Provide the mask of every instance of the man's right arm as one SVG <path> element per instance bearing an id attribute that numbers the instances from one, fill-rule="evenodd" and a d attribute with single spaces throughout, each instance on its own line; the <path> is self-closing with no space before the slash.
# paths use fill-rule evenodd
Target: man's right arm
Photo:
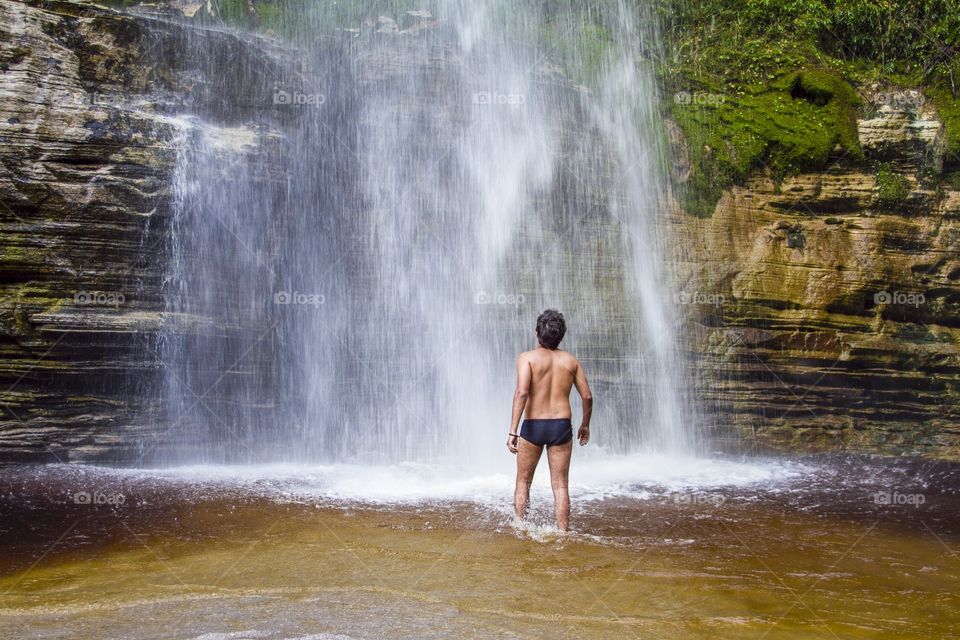
<path id="1" fill-rule="evenodd" d="M 583 416 L 581 425 L 578 434 L 578 439 L 581 446 L 585 445 L 589 441 L 590 433 L 590 422 L 592 414 L 593 398 L 585 373 L 577 361 L 574 379 L 574 384 L 582 400 Z"/>
<path id="2" fill-rule="evenodd" d="M 532 374 L 526 353 L 522 353 L 517 360 L 517 383 L 513 400 L 512 413 L 509 434 L 507 440 L 507 444 L 508 450 L 512 453 L 517 453 L 518 449 L 518 441 L 517 434 L 521 417 L 526 407 L 532 376 Z"/>

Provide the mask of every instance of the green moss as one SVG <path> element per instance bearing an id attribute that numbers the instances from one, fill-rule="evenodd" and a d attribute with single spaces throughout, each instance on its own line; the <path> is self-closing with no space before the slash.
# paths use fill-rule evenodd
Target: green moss
<path id="1" fill-rule="evenodd" d="M 906 201 L 911 189 L 910 184 L 906 177 L 899 173 L 890 164 L 881 164 L 876 174 L 877 193 L 876 202 L 880 208 L 890 210 L 898 208 Z"/>
<path id="2" fill-rule="evenodd" d="M 758 27 L 771 8 L 752 1 L 745 6 L 723 0 L 707 0 L 707 6 L 671 3 L 674 11 L 665 18 L 668 55 L 657 71 L 667 97 L 665 108 L 682 129 L 689 142 L 692 168 L 691 178 L 680 188 L 682 205 L 690 213 L 700 216 L 711 215 L 721 194 L 755 170 L 766 170 L 778 182 L 788 175 L 825 165 L 834 155 L 849 164 L 864 160 L 859 146 L 856 121 L 861 99 L 843 73 L 843 66 L 820 55 L 814 40 L 799 33 L 792 37 L 773 37 Z M 816 19 L 797 6 L 781 16 L 793 15 L 802 33 L 815 29 Z M 705 95 L 707 99 L 678 103 L 674 96 Z"/>
<path id="3" fill-rule="evenodd" d="M 770 84 L 738 87 L 731 93 L 683 92 L 673 95 L 668 107 L 672 117 L 680 126 L 688 140 L 693 171 L 690 181 L 682 189 L 682 199 L 686 211 L 701 216 L 710 215 L 724 189 L 742 181 L 753 169 L 766 169 L 778 180 L 805 169 L 824 165 L 833 153 L 845 153 L 848 161 L 858 161 L 864 158 L 857 141 L 856 112 L 859 98 L 854 90 L 838 76 L 822 69 L 806 69 L 782 75 Z"/>
<path id="4" fill-rule="evenodd" d="M 65 292 L 57 292 L 50 289 L 43 283 L 25 283 L 0 287 L 0 297 L 5 301 L 2 305 L 4 315 L 9 319 L 9 324 L 4 324 L 6 330 L 14 332 L 18 335 L 29 335 L 33 330 L 33 326 L 29 320 L 33 314 L 41 312 L 54 312 L 70 301 Z"/>
<path id="5" fill-rule="evenodd" d="M 774 48 L 778 43 L 793 43 L 799 47 L 806 45 L 816 50 L 818 58 L 845 62 L 863 60 L 889 73 L 909 73 L 942 74 L 951 63 L 950 50 L 956 47 L 960 38 L 960 11 L 956 0 L 918 0 L 914 2 L 896 2 L 883 0 L 709 0 L 658 0 L 655 4 L 669 44 L 678 43 L 681 57 L 696 58 L 693 48 L 718 51 L 720 42 L 731 48 L 743 49 L 742 44 L 753 39 L 764 41 L 764 49 Z M 709 61 L 709 54 L 702 59 Z"/>
<path id="6" fill-rule="evenodd" d="M 946 139 L 945 159 L 947 164 L 953 166 L 960 166 L 960 100 L 956 99 L 948 88 L 942 87 L 933 87 L 926 90 L 927 95 L 931 98 L 945 127 Z"/>
<path id="7" fill-rule="evenodd" d="M 58 293 L 53 291 L 48 287 L 41 283 L 22 283 L 24 284 L 7 285 L 1 288 L 4 297 L 11 301 L 25 302 L 35 306 L 48 307 L 61 304 L 64 299 L 63 293 Z"/>
<path id="8" fill-rule="evenodd" d="M 48 250 L 42 247 L 39 247 L 23 244 L 23 238 L 10 238 L 6 244 L 0 248 L 0 265 L 13 265 L 17 266 L 32 265 L 39 265 L 44 264 L 48 255 Z"/>

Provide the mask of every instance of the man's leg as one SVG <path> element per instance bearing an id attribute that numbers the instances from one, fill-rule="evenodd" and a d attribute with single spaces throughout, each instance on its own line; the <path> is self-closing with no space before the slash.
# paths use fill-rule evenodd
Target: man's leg
<path id="1" fill-rule="evenodd" d="M 529 498 L 529 493 L 534 473 L 542 452 L 543 446 L 530 443 L 522 438 L 518 438 L 518 451 L 516 456 L 517 464 L 517 471 L 514 500 L 516 514 L 518 518 L 523 519 L 526 515 Z"/>
<path id="2" fill-rule="evenodd" d="M 547 454 L 551 477 L 551 482 L 555 505 L 554 509 L 557 527 L 564 531 L 568 530 L 570 507 L 568 488 L 568 475 L 573 443 L 572 439 L 563 445 L 547 446 Z"/>

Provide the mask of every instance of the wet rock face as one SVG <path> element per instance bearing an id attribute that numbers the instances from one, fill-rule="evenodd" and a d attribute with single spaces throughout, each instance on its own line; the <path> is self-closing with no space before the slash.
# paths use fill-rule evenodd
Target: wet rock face
<path id="1" fill-rule="evenodd" d="M 208 70 L 188 73 L 178 52 L 188 47 L 207 47 L 214 67 L 219 56 L 254 56 L 255 48 L 228 34 L 208 34 L 200 40 L 178 23 L 128 16 L 67 2 L 0 2 L 0 346 L 0 460 L 126 458 L 136 454 L 137 443 L 160 427 L 155 420 L 160 368 L 154 339 L 160 329 L 173 323 L 194 326 L 203 321 L 170 317 L 162 311 L 161 274 L 169 244 L 172 173 L 176 165 L 176 139 L 185 133 L 186 122 L 179 116 L 188 100 L 196 111 L 222 112 L 224 78 Z M 254 104 L 270 98 L 269 68 L 250 62 L 250 99 Z"/>
<path id="2" fill-rule="evenodd" d="M 688 348 L 699 358 L 703 392 L 718 424 L 735 426 L 723 435 L 744 437 L 752 444 L 792 450 L 871 450 L 891 453 L 914 452 L 957 458 L 960 454 L 960 192 L 938 179 L 943 165 L 943 131 L 934 109 L 913 91 L 874 92 L 858 127 L 862 146 L 870 162 L 860 168 L 837 163 L 818 173 L 801 174 L 778 183 L 761 174 L 724 196 L 711 219 L 695 220 L 679 213 L 680 245 L 692 256 L 681 264 L 681 286 L 721 298 L 723 303 L 693 309 L 700 321 L 688 323 Z"/>
<path id="3" fill-rule="evenodd" d="M 165 185 L 172 167 L 174 125 L 143 111 L 122 109 L 120 89 L 143 82 L 127 74 L 133 65 L 107 64 L 104 54 L 112 47 L 116 63 L 128 55 L 138 36 L 136 25 L 117 22 L 113 32 L 92 28 L 97 18 L 58 14 L 14 2 L 0 2 L 0 55 L 4 60 L 0 84 L 0 217 L 4 242 L 0 254 L 0 330 L 2 334 L 2 440 L 5 459 L 66 456 L 65 448 L 109 446 L 120 440 L 114 428 L 131 420 L 134 408 L 124 401 L 122 391 L 107 392 L 133 369 L 148 373 L 152 367 L 131 324 L 124 329 L 117 320 L 136 314 L 156 317 L 160 307 L 156 287 L 136 287 L 159 277 L 149 263 L 156 264 L 160 246 L 151 241 L 168 207 Z M 70 325 L 49 321 L 51 317 L 71 318 Z M 93 428 L 76 428 L 79 415 Z"/>

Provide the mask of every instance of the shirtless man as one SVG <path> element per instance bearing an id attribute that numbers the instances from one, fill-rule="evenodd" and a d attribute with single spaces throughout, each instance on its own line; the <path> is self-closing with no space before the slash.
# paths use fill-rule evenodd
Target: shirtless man
<path id="1" fill-rule="evenodd" d="M 581 446 L 586 445 L 590 435 L 589 427 L 592 409 L 592 396 L 584 371 L 574 356 L 557 348 L 566 333 L 564 316 L 556 310 L 546 310 L 537 318 L 536 333 L 538 345 L 535 350 L 522 353 L 517 360 L 517 384 L 513 401 L 512 420 L 507 441 L 509 451 L 517 455 L 517 472 L 514 500 L 517 517 L 523 519 L 526 514 L 531 483 L 544 446 L 546 446 L 553 493 L 556 524 L 559 529 L 566 531 L 568 527 L 570 506 L 568 488 L 568 475 L 573 438 L 569 398 L 571 387 L 575 386 L 582 399 L 583 417 L 577 436 Z M 519 433 L 517 427 L 525 410 L 526 416 Z"/>

